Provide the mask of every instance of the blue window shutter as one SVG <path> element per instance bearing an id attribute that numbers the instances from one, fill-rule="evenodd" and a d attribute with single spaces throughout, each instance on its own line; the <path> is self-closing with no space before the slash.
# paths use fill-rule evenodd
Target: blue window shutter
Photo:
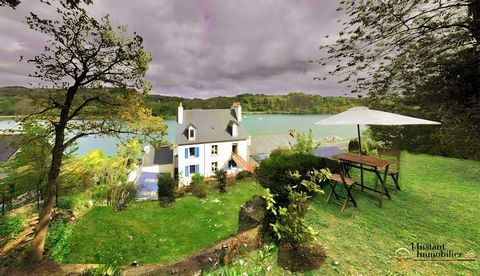
<path id="1" fill-rule="evenodd" d="M 189 175 L 189 166 L 185 166 L 185 176 L 188 177 Z"/>
<path id="2" fill-rule="evenodd" d="M 188 148 L 185 148 L 185 158 L 188 158 L 188 152 L 189 154 L 188 150 L 189 152 Z"/>
<path id="3" fill-rule="evenodd" d="M 195 147 L 195 157 L 199 157 L 199 147 Z"/>
<path id="4" fill-rule="evenodd" d="M 199 165 L 195 165 L 195 172 L 198 173 L 200 172 L 199 167 Z"/>

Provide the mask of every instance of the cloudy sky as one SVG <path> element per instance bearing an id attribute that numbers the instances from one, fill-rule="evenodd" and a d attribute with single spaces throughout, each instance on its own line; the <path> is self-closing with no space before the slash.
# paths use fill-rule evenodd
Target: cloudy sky
<path id="1" fill-rule="evenodd" d="M 326 95 L 343 95 L 349 91 L 332 79 L 325 81 L 317 81 L 312 78 L 327 76 L 326 69 L 307 61 L 320 57 L 318 46 L 328 41 L 337 34 L 340 27 L 337 21 L 340 15 L 335 11 L 338 1 L 326 0 L 292 0 L 288 1 L 268 0 L 143 0 L 139 1 L 123 0 L 96 0 L 94 5 L 88 8 L 96 17 L 109 13 L 113 22 L 128 24 L 130 33 L 135 31 L 144 37 L 144 45 L 152 53 L 153 61 L 147 76 L 153 83 L 153 93 L 204 98 L 221 95 L 225 96 L 246 93 L 283 94 L 294 91 L 302 91 L 313 94 Z M 28 29 L 24 22 L 25 15 L 31 10 L 47 15 L 53 12 L 36 0 L 24 0 L 16 10 L 0 6 L 0 86 L 13 85 L 27 85 L 33 81 L 26 76 L 32 71 L 31 65 L 18 62 L 20 56 L 31 57 L 41 52 L 45 43 L 45 38 L 40 34 Z"/>

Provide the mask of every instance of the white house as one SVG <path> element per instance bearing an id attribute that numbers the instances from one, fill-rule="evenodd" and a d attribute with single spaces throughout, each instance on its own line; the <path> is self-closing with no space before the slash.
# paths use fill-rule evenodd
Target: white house
<path id="1" fill-rule="evenodd" d="M 181 103 L 178 108 L 176 141 L 177 147 L 176 166 L 181 185 L 189 185 L 192 175 L 199 173 L 206 177 L 214 176 L 215 170 L 224 169 L 229 173 L 233 173 L 243 169 L 252 170 L 252 167 L 248 163 L 248 148 L 250 139 L 242 122 L 242 109 L 240 103 L 234 103 L 230 109 L 218 109 L 204 110 L 200 109 L 190 110 L 184 110 Z"/>

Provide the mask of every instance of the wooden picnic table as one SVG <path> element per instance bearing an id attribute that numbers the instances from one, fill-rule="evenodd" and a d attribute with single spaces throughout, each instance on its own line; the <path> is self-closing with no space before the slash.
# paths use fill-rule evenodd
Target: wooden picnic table
<path id="1" fill-rule="evenodd" d="M 362 190 L 367 189 L 375 192 L 380 193 L 379 202 L 379 207 L 382 207 L 384 194 L 390 199 L 391 199 L 390 195 L 386 186 L 386 179 L 389 165 L 393 163 L 393 162 L 389 160 L 385 160 L 370 156 L 366 155 L 362 155 L 353 153 L 341 153 L 334 156 L 336 158 L 345 162 L 350 167 L 360 168 L 361 174 L 361 178 L 360 185 Z M 363 170 L 367 171 L 374 172 L 377 178 L 380 182 L 381 189 L 379 191 L 375 188 L 368 187 L 364 185 L 363 176 Z"/>

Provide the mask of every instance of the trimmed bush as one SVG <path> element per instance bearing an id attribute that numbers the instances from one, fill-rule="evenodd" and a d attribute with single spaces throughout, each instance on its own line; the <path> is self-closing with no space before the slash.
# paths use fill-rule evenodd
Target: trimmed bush
<path id="1" fill-rule="evenodd" d="M 276 199 L 279 205 L 284 206 L 288 205 L 288 200 L 289 192 L 288 187 L 295 187 L 295 191 L 303 191 L 310 195 L 310 192 L 301 184 L 302 180 L 307 180 L 308 173 L 315 169 L 322 169 L 324 165 L 323 159 L 314 155 L 294 153 L 294 154 L 272 156 L 262 161 L 262 162 L 255 172 L 255 177 L 262 186 L 269 189 L 271 193 L 276 195 Z M 297 172 L 301 177 L 293 177 L 290 173 Z"/>
<path id="2" fill-rule="evenodd" d="M 112 205 L 116 211 L 121 211 L 127 208 L 127 205 L 136 198 L 136 188 L 134 184 L 132 183 L 124 183 L 126 184 L 115 185 L 111 187 L 108 203 L 111 207 Z"/>
<path id="3" fill-rule="evenodd" d="M 177 185 L 176 181 L 172 178 L 170 174 L 166 173 L 162 173 L 158 175 L 158 199 L 162 207 L 168 206 L 168 204 L 175 202 L 175 193 L 177 186 Z"/>

